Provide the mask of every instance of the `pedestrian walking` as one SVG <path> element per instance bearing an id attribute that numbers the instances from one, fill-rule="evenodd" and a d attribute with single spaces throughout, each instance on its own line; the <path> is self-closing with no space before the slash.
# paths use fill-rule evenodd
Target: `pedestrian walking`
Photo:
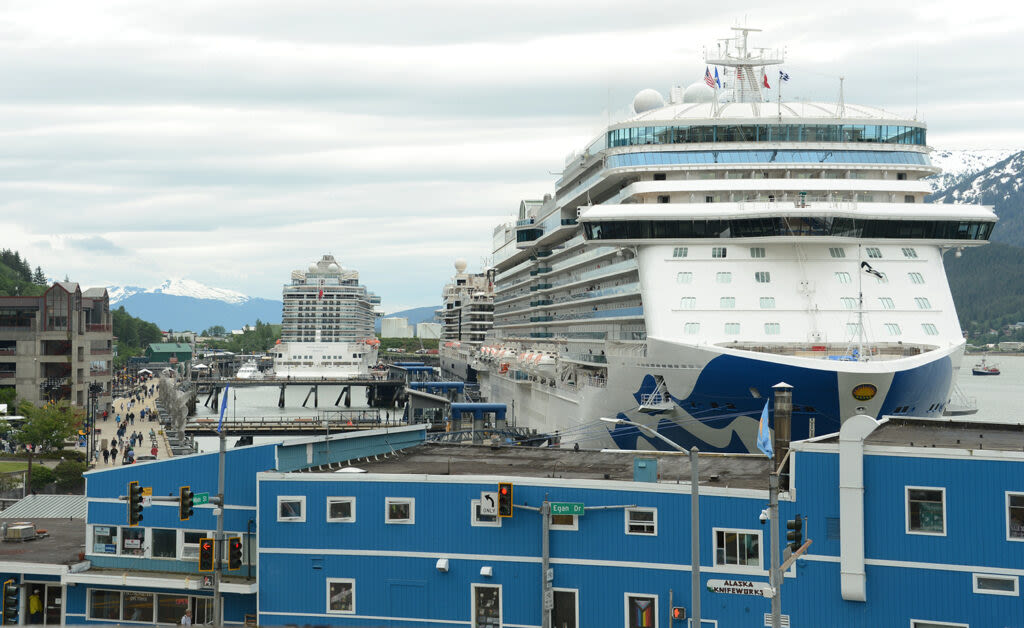
<path id="1" fill-rule="evenodd" d="M 117 458 L 118 450 L 115 443 L 115 445 L 110 449 L 110 452 L 111 464 L 115 464 L 115 466 L 117 462 Z"/>
<path id="2" fill-rule="evenodd" d="M 102 452 L 103 459 L 105 464 L 108 464 L 109 460 L 110 453 L 109 450 L 104 448 Z"/>

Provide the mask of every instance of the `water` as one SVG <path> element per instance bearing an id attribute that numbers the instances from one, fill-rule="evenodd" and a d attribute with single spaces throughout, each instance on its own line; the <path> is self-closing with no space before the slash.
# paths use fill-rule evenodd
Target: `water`
<path id="1" fill-rule="evenodd" d="M 1007 356 L 991 355 L 986 358 L 987 363 L 997 366 L 1002 373 L 998 376 L 973 376 L 970 369 L 980 361 L 981 355 L 965 355 L 957 381 L 958 386 L 965 396 L 975 398 L 979 409 L 974 419 L 1000 422 L 1024 420 L 1024 356 Z"/>

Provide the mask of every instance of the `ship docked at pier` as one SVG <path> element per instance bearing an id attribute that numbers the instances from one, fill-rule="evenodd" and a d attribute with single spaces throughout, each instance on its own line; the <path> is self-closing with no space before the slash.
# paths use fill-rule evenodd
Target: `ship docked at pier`
<path id="1" fill-rule="evenodd" d="M 374 327 L 380 298 L 359 283 L 358 271 L 342 268 L 332 255 L 324 255 L 322 259 L 309 265 L 307 271 L 295 270 L 291 272 L 291 282 L 283 287 L 282 340 L 271 352 L 274 359 L 273 375 L 279 379 L 360 377 L 369 375 L 370 368 L 377 363 L 379 341 L 375 338 Z"/>
<path id="2" fill-rule="evenodd" d="M 837 431 L 843 419 L 856 414 L 940 417 L 947 406 L 965 346 L 943 265 L 943 253 L 986 243 L 997 218 L 989 206 L 925 203 L 930 187 L 923 179 L 940 171 L 930 162 L 925 123 L 876 108 L 843 103 L 841 83 L 837 103 L 789 102 L 778 95 L 782 53 L 747 45 L 753 29 L 735 28 L 734 36 L 707 53 L 705 81 L 672 89 L 667 100 L 653 89 L 637 94 L 631 117 L 611 124 L 583 150 L 570 156 L 551 196 L 521 202 L 517 221 L 494 230 L 494 326 L 472 361 L 484 399 L 508 403 L 511 421 L 590 447 L 666 448 L 629 425 L 599 422 L 605 416 L 643 423 L 680 445 L 708 451 L 755 451 L 756 423 L 776 383 L 793 386 L 793 440 Z"/>

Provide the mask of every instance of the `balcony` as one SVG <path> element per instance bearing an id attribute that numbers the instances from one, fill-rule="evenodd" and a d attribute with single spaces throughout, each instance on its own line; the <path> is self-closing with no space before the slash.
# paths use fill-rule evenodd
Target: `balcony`
<path id="1" fill-rule="evenodd" d="M 86 332 L 110 332 L 112 328 L 110 324 L 86 324 Z"/>
<path id="2" fill-rule="evenodd" d="M 16 377 L 16 373 L 13 371 L 0 371 L 0 379 L 13 379 Z"/>

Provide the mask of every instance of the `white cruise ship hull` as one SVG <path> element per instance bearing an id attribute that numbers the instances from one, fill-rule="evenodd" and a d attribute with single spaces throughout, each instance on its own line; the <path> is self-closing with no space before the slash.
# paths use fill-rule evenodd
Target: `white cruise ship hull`
<path id="1" fill-rule="evenodd" d="M 275 359 L 273 374 L 276 379 L 331 379 L 369 377 L 371 367 L 377 363 L 377 346 L 363 342 L 332 343 L 281 343 L 275 350 L 279 357 Z"/>

